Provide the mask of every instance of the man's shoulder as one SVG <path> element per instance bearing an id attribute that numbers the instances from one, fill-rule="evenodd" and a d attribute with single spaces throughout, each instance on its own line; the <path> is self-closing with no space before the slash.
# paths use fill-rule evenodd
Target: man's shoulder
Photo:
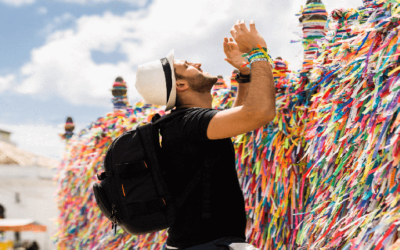
<path id="1" fill-rule="evenodd" d="M 186 113 L 196 112 L 203 111 L 203 112 L 208 111 L 219 111 L 211 108 L 191 107 L 193 108 L 191 108 L 177 108 L 171 111 L 171 113 L 179 112 Z"/>
<path id="2" fill-rule="evenodd" d="M 177 133 L 181 134 L 189 139 L 208 140 L 207 135 L 207 128 L 210 121 L 213 117 L 218 111 L 214 109 L 193 107 L 195 108 L 177 109 L 171 113 L 179 112 L 166 126 L 166 128 L 170 128 Z"/>
<path id="3" fill-rule="evenodd" d="M 171 114 L 177 113 L 173 120 L 180 121 L 188 119 L 194 119 L 198 118 L 199 119 L 204 116 L 207 116 L 212 115 L 218 112 L 218 110 L 208 108 L 194 107 L 192 108 L 188 108 L 176 109 L 171 112 Z"/>

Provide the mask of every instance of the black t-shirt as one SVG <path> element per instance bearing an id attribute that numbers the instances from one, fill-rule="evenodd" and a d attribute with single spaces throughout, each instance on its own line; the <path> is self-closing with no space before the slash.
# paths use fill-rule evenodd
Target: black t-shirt
<path id="1" fill-rule="evenodd" d="M 217 148 L 219 152 L 219 158 L 211 171 L 211 217 L 207 219 L 202 219 L 203 183 L 198 184 L 182 206 L 174 224 L 169 228 L 168 233 L 167 245 L 174 247 L 185 248 L 212 241 L 224 237 L 237 237 L 245 239 L 246 219 L 245 204 L 243 195 L 236 172 L 234 148 L 231 139 L 209 140 L 207 136 L 207 129 L 210 121 L 218 111 L 212 109 L 190 108 L 172 120 L 165 124 L 161 130 L 162 140 L 162 159 L 167 185 L 172 195 L 178 197 L 199 170 L 203 167 L 209 148 Z"/>

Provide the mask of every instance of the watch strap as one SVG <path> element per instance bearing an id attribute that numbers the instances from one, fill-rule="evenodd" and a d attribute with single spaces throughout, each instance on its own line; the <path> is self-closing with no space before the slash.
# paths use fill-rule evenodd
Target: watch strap
<path id="1" fill-rule="evenodd" d="M 235 78 L 238 83 L 246 83 L 250 82 L 250 75 L 243 75 L 239 73 L 238 72 Z"/>

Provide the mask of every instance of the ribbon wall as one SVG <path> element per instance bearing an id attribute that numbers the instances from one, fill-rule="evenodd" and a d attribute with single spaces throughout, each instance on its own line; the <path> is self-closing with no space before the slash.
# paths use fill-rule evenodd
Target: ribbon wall
<path id="1" fill-rule="evenodd" d="M 399 205 L 400 191 L 398 166 L 399 162 L 398 140 L 400 118 L 399 114 L 400 90 L 399 64 L 398 57 L 400 50 L 398 38 L 400 5 L 398 1 L 364 1 L 364 6 L 357 9 L 337 10 L 332 13 L 327 36 L 319 41 L 321 55 L 314 62 L 309 74 L 310 88 L 318 91 L 312 96 L 304 132 L 306 143 L 303 156 L 307 163 L 307 171 L 303 178 L 308 184 L 307 190 L 308 196 L 304 203 L 303 213 L 304 217 L 296 233 L 296 243 L 304 248 L 317 249 L 389 249 L 396 241 L 398 237 Z"/>
<path id="2" fill-rule="evenodd" d="M 400 15 L 400 3 L 394 0 L 379 1 L 364 1 L 364 5 L 356 9 L 334 11 L 328 19 L 324 36 L 313 39 L 315 46 L 312 60 L 307 62 L 301 74 L 288 71 L 284 60 L 278 59 L 275 63 L 280 66 L 275 69 L 277 116 L 268 126 L 234 138 L 238 174 L 245 198 L 248 217 L 247 234 L 248 241 L 261 249 L 399 249 L 398 233 L 400 216 L 400 174 L 398 170 L 400 158 L 400 103 L 399 25 Z M 97 181 L 94 174 L 99 173 L 106 149 L 114 138 L 144 121 L 148 121 L 152 114 L 163 111 L 159 108 L 137 103 L 134 107 L 110 113 L 91 124 L 79 134 L 67 140 L 66 150 L 57 178 L 58 183 L 59 231 L 54 237 L 60 249 L 163 249 L 167 235 L 165 231 L 138 237 L 129 235 L 120 230 L 114 236 L 110 222 L 99 212 L 90 186 Z M 214 107 L 220 109 L 229 108 L 233 103 L 237 84 L 233 81 L 231 85 L 233 90 L 223 89 L 214 92 Z"/>

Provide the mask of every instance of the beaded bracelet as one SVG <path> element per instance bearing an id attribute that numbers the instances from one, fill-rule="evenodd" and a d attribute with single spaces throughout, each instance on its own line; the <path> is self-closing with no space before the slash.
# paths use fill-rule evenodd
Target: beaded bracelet
<path id="1" fill-rule="evenodd" d="M 265 58 L 265 55 L 262 53 L 257 53 L 250 55 L 248 58 L 249 61 L 253 60 L 251 59 L 261 58 Z"/>
<path id="2" fill-rule="evenodd" d="M 267 58 L 257 58 L 259 59 L 256 59 L 252 60 L 249 64 L 251 69 L 251 64 L 258 61 L 265 61 L 269 62 Z"/>
<path id="3" fill-rule="evenodd" d="M 245 54 L 241 57 L 248 57 L 246 58 L 248 62 L 245 64 L 241 66 L 244 67 L 248 66 L 247 67 L 251 68 L 251 63 L 254 61 L 267 61 L 272 65 L 270 66 L 274 67 L 274 63 L 271 57 L 268 53 L 268 49 L 259 45 L 257 45 L 257 48 L 253 48 L 248 54 Z M 258 60 L 260 59 L 266 59 L 264 60 Z"/>

